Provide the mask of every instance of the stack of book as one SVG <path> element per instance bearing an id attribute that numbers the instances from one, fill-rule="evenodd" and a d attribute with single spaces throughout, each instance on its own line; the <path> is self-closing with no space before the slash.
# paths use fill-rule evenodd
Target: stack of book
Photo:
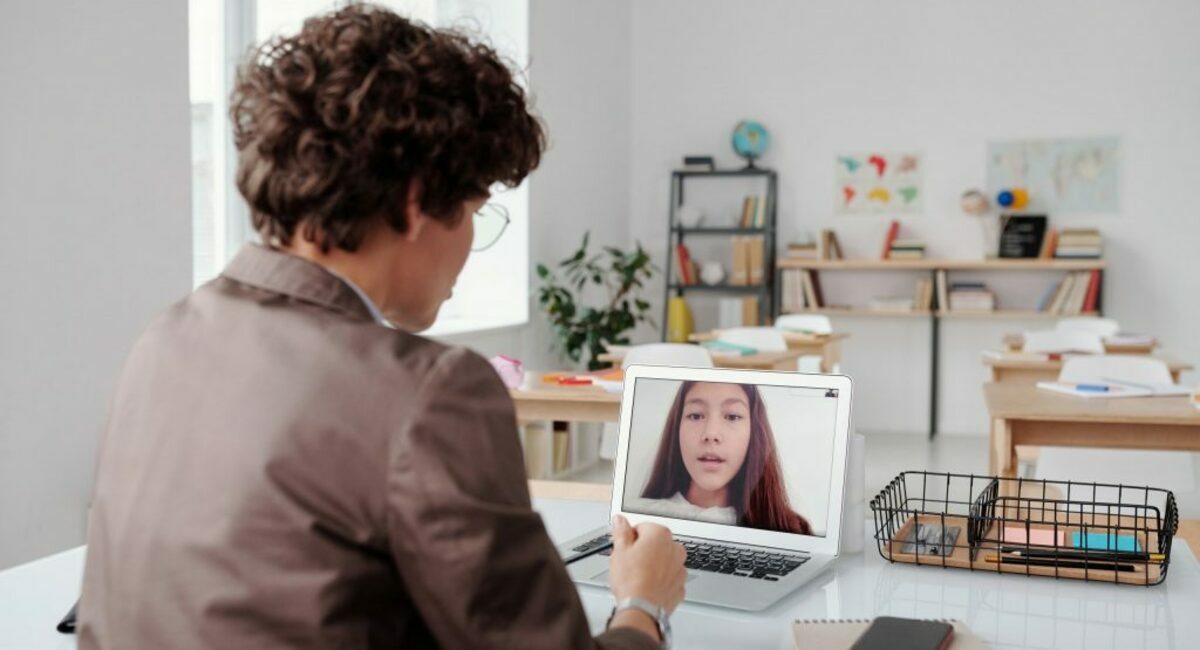
<path id="1" fill-rule="evenodd" d="M 1066 274 L 1062 280 L 1048 288 L 1039 305 L 1039 311 L 1053 314 L 1070 315 L 1094 312 L 1097 306 L 1101 279 L 1099 270 L 1073 272 Z"/>
<path id="2" fill-rule="evenodd" d="M 818 259 L 819 253 L 819 247 L 815 242 L 809 241 L 793 242 L 788 243 L 786 249 L 787 253 L 787 257 L 794 259 Z"/>
<path id="3" fill-rule="evenodd" d="M 1080 259 L 1096 259 L 1102 257 L 1103 247 L 1103 239 L 1098 229 L 1092 228 L 1069 228 L 1061 231 L 1058 235 L 1054 254 L 1057 258 Z"/>
<path id="4" fill-rule="evenodd" d="M 781 308 L 784 313 L 793 313 L 808 309 L 817 309 L 824 305 L 820 287 L 818 274 L 814 271 L 806 269 L 785 269 L 781 274 Z"/>
<path id="5" fill-rule="evenodd" d="M 767 204 L 766 197 L 759 195 L 747 195 L 743 202 L 743 207 L 739 223 L 739 228 L 761 228 L 765 227 Z"/>
<path id="6" fill-rule="evenodd" d="M 733 246 L 732 272 L 729 279 L 729 284 L 740 286 L 761 284 L 764 280 L 765 262 L 765 237 L 761 235 L 753 236 L 736 236 L 732 238 Z"/>
<path id="7" fill-rule="evenodd" d="M 913 301 L 914 309 L 922 311 L 928 311 L 933 309 L 934 291 L 933 280 L 927 278 L 923 278 L 917 281 L 915 296 Z"/>
<path id="8" fill-rule="evenodd" d="M 948 301 L 950 311 L 993 311 L 995 307 L 995 295 L 981 282 L 955 282 L 949 286 Z"/>
<path id="9" fill-rule="evenodd" d="M 923 241 L 908 239 L 896 239 L 892 243 L 888 257 L 890 259 L 925 259 L 925 244 Z"/>

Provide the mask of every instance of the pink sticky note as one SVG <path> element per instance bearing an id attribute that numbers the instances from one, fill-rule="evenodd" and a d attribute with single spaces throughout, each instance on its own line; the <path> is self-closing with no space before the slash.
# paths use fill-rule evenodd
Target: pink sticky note
<path id="1" fill-rule="evenodd" d="M 1064 531 L 1060 530 L 1056 535 L 1054 530 L 1046 529 L 1030 529 L 1027 534 L 1025 527 L 1015 526 L 1011 526 L 1003 528 L 1003 541 L 1007 543 L 1049 546 L 1064 546 Z"/>

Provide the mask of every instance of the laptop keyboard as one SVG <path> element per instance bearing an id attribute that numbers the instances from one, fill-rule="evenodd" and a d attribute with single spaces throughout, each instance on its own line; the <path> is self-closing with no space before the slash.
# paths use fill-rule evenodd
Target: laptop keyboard
<path id="1" fill-rule="evenodd" d="M 770 581 L 777 581 L 809 560 L 807 555 L 762 550 L 739 548 L 720 544 L 689 539 L 681 541 L 688 554 L 684 565 L 689 569 L 718 573 Z M 610 543 L 611 539 L 610 535 L 604 534 L 575 547 L 571 551 L 582 553 Z M 599 552 L 600 555 L 611 555 L 611 547 Z"/>

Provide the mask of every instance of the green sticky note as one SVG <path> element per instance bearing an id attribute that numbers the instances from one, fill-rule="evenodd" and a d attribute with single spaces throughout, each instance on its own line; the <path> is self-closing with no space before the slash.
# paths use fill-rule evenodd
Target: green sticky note
<path id="1" fill-rule="evenodd" d="M 1140 552 L 1141 548 L 1137 539 L 1130 535 L 1116 535 L 1104 533 L 1087 533 L 1085 537 L 1081 532 L 1073 532 L 1071 536 L 1071 547 L 1092 550 L 1127 552 Z"/>

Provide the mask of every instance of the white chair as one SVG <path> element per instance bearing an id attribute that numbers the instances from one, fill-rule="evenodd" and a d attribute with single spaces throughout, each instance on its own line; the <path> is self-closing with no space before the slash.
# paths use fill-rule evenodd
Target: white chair
<path id="1" fill-rule="evenodd" d="M 1113 381 L 1124 381 L 1142 384 L 1172 384 L 1173 380 L 1167 363 L 1158 358 L 1142 355 L 1094 355 L 1090 356 L 1075 356 L 1065 359 L 1059 375 L 1059 381 L 1078 383 Z"/>
<path id="2" fill-rule="evenodd" d="M 677 367 L 710 368 L 714 367 L 711 355 L 708 350 L 698 345 L 678 343 L 654 343 L 631 346 L 624 356 L 621 364 L 623 369 L 633 365 L 671 366 Z M 615 460 L 619 432 L 618 425 L 611 423 L 605 423 L 602 433 L 599 454 L 602 459 Z"/>
<path id="3" fill-rule="evenodd" d="M 1077 330 L 1056 330 L 1029 331 L 1025 333 L 1023 348 L 1024 352 L 1055 353 L 1080 353 L 1103 354 L 1105 350 L 1100 336 L 1095 333 Z"/>
<path id="4" fill-rule="evenodd" d="M 1039 453 L 1035 468 L 1036 478 L 1157 487 L 1174 491 L 1178 495 L 1196 490 L 1194 465 L 1191 453 L 1139 450 L 1120 450 L 1081 448 L 1044 447 Z M 1172 384 L 1170 372 L 1166 363 L 1156 358 L 1138 355 L 1098 355 L 1069 358 L 1065 361 L 1059 375 L 1059 381 L 1076 382 L 1124 381 L 1147 384 Z"/>
<path id="5" fill-rule="evenodd" d="M 753 348 L 761 352 L 778 352 L 787 350 L 787 342 L 782 330 L 771 327 L 739 327 L 719 330 L 716 331 L 717 341 Z"/>
<path id="6" fill-rule="evenodd" d="M 815 334 L 830 334 L 833 330 L 831 321 L 828 316 L 819 314 L 787 314 L 778 316 L 773 327 L 784 330 L 808 332 Z"/>
<path id="7" fill-rule="evenodd" d="M 632 365 L 645 365 L 708 368 L 714 367 L 713 361 L 707 349 L 698 345 L 679 343 L 655 343 L 631 346 L 622 360 L 622 368 L 626 368 Z"/>
<path id="8" fill-rule="evenodd" d="M 1103 339 L 1115 335 L 1120 329 L 1117 321 L 1109 318 L 1092 318 L 1073 317 L 1060 319 L 1055 326 L 1057 331 L 1085 331 L 1095 333 Z"/>

